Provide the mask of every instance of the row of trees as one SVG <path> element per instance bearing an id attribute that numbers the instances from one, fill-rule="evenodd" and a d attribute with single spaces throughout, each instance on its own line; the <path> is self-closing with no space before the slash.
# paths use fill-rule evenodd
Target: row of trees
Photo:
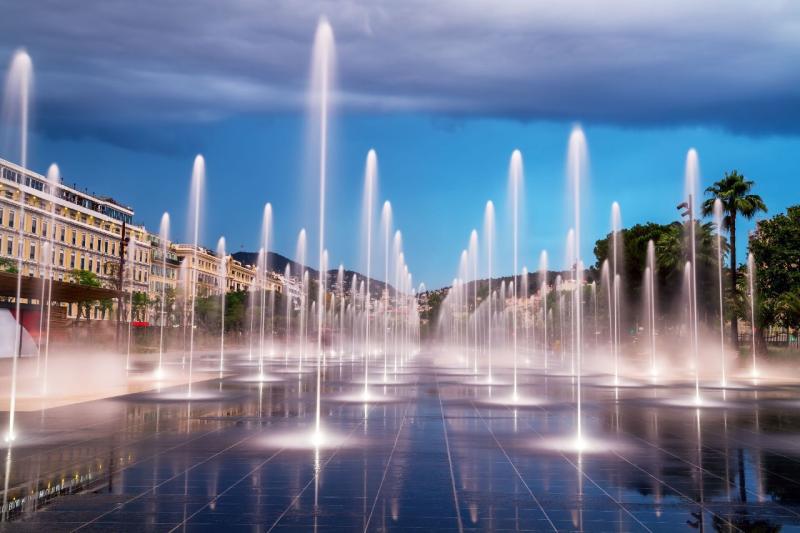
<path id="1" fill-rule="evenodd" d="M 661 315 L 679 310 L 684 289 L 684 266 L 689 259 L 688 247 L 689 224 L 695 224 L 698 315 L 705 320 L 719 319 L 719 269 L 717 241 L 718 232 L 728 234 L 720 236 L 721 261 L 728 260 L 724 278 L 724 313 L 730 329 L 730 341 L 737 346 L 739 338 L 738 321 L 751 321 L 749 285 L 747 275 L 747 261 L 740 261 L 737 255 L 737 219 L 750 219 L 768 209 L 761 197 L 753 192 L 754 182 L 734 170 L 706 189 L 707 197 L 701 206 L 704 217 L 713 216 L 715 201 L 720 201 L 722 209 L 721 227 L 717 228 L 713 222 L 698 221 L 663 224 L 645 223 L 621 230 L 618 240 L 621 246 L 618 270 L 623 276 L 622 298 L 636 309 L 636 303 L 642 302 L 648 241 L 652 240 L 655 246 L 656 272 L 656 287 Z M 761 341 L 765 330 L 772 327 L 785 328 L 796 335 L 800 325 L 800 204 L 759 223 L 747 242 L 755 260 L 756 328 Z M 612 233 L 597 241 L 594 250 L 597 262 L 591 275 L 600 281 L 599 271 L 603 262 L 611 257 Z"/>

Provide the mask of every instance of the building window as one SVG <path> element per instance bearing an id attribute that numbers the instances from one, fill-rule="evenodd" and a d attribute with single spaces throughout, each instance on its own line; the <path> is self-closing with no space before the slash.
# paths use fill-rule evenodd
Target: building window
<path id="1" fill-rule="evenodd" d="M 31 230 L 30 230 L 33 235 L 37 234 L 38 224 L 38 220 L 36 217 L 32 217 L 31 220 Z"/>
<path id="2" fill-rule="evenodd" d="M 76 245 L 77 235 L 77 231 L 73 230 L 71 233 L 71 241 L 73 246 Z"/>
<path id="3" fill-rule="evenodd" d="M 82 248 L 86 248 L 86 235 L 87 234 L 83 233 L 81 235 L 81 246 Z"/>
<path id="4" fill-rule="evenodd" d="M 64 265 L 64 252 L 65 251 L 61 250 L 59 252 L 59 266 L 63 267 Z"/>
<path id="5" fill-rule="evenodd" d="M 64 226 L 61 226 L 60 229 L 60 240 L 62 243 L 66 241 L 65 240 L 66 231 Z"/>
<path id="6" fill-rule="evenodd" d="M 107 254 L 108 254 L 108 244 L 109 244 L 108 240 L 105 240 L 104 243 L 104 253 Z"/>
<path id="7" fill-rule="evenodd" d="M 12 209 L 9 213 L 8 222 L 8 227 L 10 228 L 14 228 L 15 222 L 15 213 L 17 213 L 13 210 Z"/>
<path id="8" fill-rule="evenodd" d="M 93 260 L 91 257 L 88 262 L 88 270 L 91 271 L 93 270 Z"/>
<path id="9" fill-rule="evenodd" d="M 8 256 L 12 256 L 14 255 L 13 250 L 13 237 L 9 236 L 8 238 L 7 236 L 7 254 Z"/>
<path id="10" fill-rule="evenodd" d="M 75 267 L 75 253 L 73 252 L 71 252 L 70 257 L 70 269 L 74 269 Z"/>
<path id="11" fill-rule="evenodd" d="M 34 242 L 29 243 L 29 260 L 36 260 L 36 246 Z"/>
<path id="12" fill-rule="evenodd" d="M 80 270 L 84 270 L 85 268 L 85 257 L 83 256 L 81 256 L 80 261 Z"/>
<path id="13" fill-rule="evenodd" d="M 43 221 L 42 226 L 42 235 L 45 237 L 47 237 L 48 231 L 47 232 L 48 228 L 47 222 Z"/>
<path id="14" fill-rule="evenodd" d="M 4 214 L 4 209 L 2 205 L 0 205 L 0 226 L 4 225 L 3 224 Z"/>

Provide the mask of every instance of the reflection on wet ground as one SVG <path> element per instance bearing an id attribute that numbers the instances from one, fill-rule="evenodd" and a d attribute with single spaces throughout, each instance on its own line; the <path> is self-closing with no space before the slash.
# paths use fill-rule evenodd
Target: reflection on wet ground
<path id="1" fill-rule="evenodd" d="M 368 404 L 361 403 L 363 368 L 358 363 L 334 362 L 326 367 L 321 411 L 325 438 L 317 449 L 310 443 L 315 417 L 316 375 L 286 373 L 282 363 L 268 366 L 273 378 L 261 383 L 243 378 L 255 370 L 243 365 L 224 378 L 194 384 L 195 398 L 187 402 L 181 387 L 19 414 L 20 439 L 4 452 L 4 531 L 112 530 L 346 530 L 459 530 L 614 531 L 652 530 L 787 531 L 800 527 L 800 388 L 790 385 L 704 391 L 707 402 L 700 410 L 684 405 L 693 392 L 692 385 L 609 387 L 605 376 L 585 377 L 584 442 L 575 446 L 574 379 L 528 371 L 521 378 L 524 401 L 508 406 L 509 386 L 488 386 L 458 369 L 437 368 L 421 359 L 395 382 L 373 386 Z"/>

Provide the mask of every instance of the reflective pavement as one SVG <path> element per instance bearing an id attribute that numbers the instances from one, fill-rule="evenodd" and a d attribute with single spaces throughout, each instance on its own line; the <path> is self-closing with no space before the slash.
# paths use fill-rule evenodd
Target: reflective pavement
<path id="1" fill-rule="evenodd" d="M 316 374 L 293 372 L 282 363 L 269 364 L 269 379 L 262 383 L 248 378 L 257 370 L 243 361 L 224 378 L 194 384 L 192 401 L 185 400 L 184 386 L 19 414 L 20 439 L 5 454 L 3 531 L 209 531 L 330 530 L 657 531 L 800 531 L 800 388 L 791 384 L 703 390 L 705 403 L 699 410 L 690 404 L 694 384 L 610 386 L 607 375 L 584 378 L 583 435 L 580 447 L 576 440 L 575 379 L 526 370 L 520 378 L 521 397 L 512 405 L 508 384 L 488 385 L 460 369 L 435 367 L 423 357 L 390 379 L 391 383 L 371 385 L 369 403 L 363 402 L 363 367 L 350 361 L 333 361 L 325 369 L 321 416 L 324 438 L 317 448 L 311 444 L 315 420 Z M 498 373 L 497 381 L 510 383 L 508 373 Z"/>

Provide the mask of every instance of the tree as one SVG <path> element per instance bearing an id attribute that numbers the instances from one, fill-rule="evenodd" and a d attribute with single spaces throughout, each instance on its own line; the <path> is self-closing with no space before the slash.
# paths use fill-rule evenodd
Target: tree
<path id="1" fill-rule="evenodd" d="M 68 277 L 74 282 L 84 286 L 93 287 L 101 287 L 102 285 L 100 280 L 94 272 L 86 270 L 74 269 L 68 273 Z M 91 319 L 90 311 L 92 306 L 97 300 L 86 299 L 78 302 L 79 312 L 79 318 L 82 313 L 88 322 Z"/>
<path id="2" fill-rule="evenodd" d="M 654 241 L 656 269 L 655 285 L 660 313 L 665 312 L 680 302 L 673 300 L 681 295 L 684 281 L 684 269 L 689 257 L 690 246 L 687 240 L 689 234 L 687 223 L 675 222 L 668 224 L 644 223 L 620 230 L 619 240 L 620 265 L 618 271 L 622 279 L 622 298 L 627 303 L 623 307 L 636 311 L 640 309 L 638 303 L 642 301 L 644 275 L 647 264 L 647 247 L 650 240 Z M 698 304 L 702 316 L 717 316 L 718 310 L 716 289 L 717 285 L 717 260 L 716 239 L 713 224 L 695 221 L 698 291 Z M 612 255 L 611 251 L 612 233 L 595 242 L 594 252 L 597 260 L 595 270 L 600 271 L 603 262 Z M 726 240 L 722 239 L 722 254 L 726 253 L 728 246 Z M 602 299 L 606 292 L 600 289 L 598 296 Z"/>
<path id="3" fill-rule="evenodd" d="M 769 219 L 760 221 L 750 241 L 750 249 L 754 256 L 756 271 L 755 278 L 759 304 L 759 314 L 762 326 L 778 325 L 796 330 L 800 325 L 800 204 L 788 208 L 786 214 L 781 213 Z"/>
<path id="4" fill-rule="evenodd" d="M 744 176 L 734 169 L 731 173 L 725 173 L 724 177 L 705 190 L 711 197 L 704 202 L 702 208 L 705 217 L 713 214 L 714 201 L 718 198 L 721 202 L 723 214 L 722 221 L 722 229 L 729 231 L 730 251 L 731 298 L 735 300 L 738 283 L 737 276 L 736 234 L 736 221 L 738 214 L 747 219 L 752 219 L 758 212 L 766 212 L 767 208 L 761 197 L 750 192 L 754 184 L 753 180 L 746 180 Z M 738 347 L 738 323 L 734 317 L 731 321 L 731 341 Z"/>
<path id="5" fill-rule="evenodd" d="M 4 272 L 14 274 L 18 272 L 17 266 L 17 262 L 9 258 L 0 257 L 0 272 Z"/>
<path id="6" fill-rule="evenodd" d="M 137 291 L 132 294 L 131 303 L 132 301 L 132 321 L 134 318 L 140 321 L 144 319 L 146 315 L 146 311 L 149 304 L 149 301 L 147 293 Z"/>

